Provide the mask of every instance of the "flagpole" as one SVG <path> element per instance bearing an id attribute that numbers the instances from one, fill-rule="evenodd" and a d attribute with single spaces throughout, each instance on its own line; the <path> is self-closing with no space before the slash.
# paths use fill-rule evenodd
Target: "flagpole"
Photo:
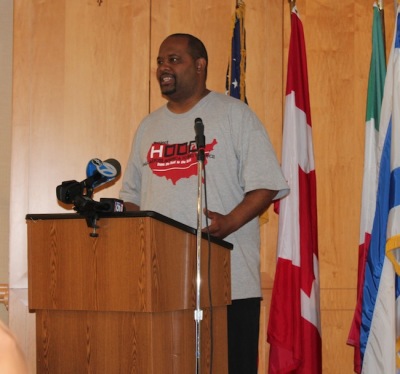
<path id="1" fill-rule="evenodd" d="M 386 52 L 386 35 L 385 30 L 384 13 L 384 9 L 383 0 L 378 0 L 377 4 L 379 11 L 379 12 L 381 19 L 382 29 L 383 39 L 384 49 Z M 386 59 L 386 54 L 385 56 L 385 61 Z"/>

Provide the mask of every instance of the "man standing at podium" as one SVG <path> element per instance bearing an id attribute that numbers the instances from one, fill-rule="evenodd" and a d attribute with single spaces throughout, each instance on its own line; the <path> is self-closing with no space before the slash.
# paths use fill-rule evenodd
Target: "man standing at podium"
<path id="1" fill-rule="evenodd" d="M 132 149 L 124 176 L 120 196 L 127 210 L 152 210 L 195 228 L 197 224 L 197 157 L 194 127 L 195 119 L 200 118 L 204 124 L 204 134 L 206 138 L 204 167 L 208 206 L 209 210 L 204 212 L 203 227 L 208 223 L 209 234 L 232 243 L 234 247 L 231 256 L 232 305 L 228 306 L 228 353 L 230 374 L 257 374 L 259 323 L 261 295 L 260 276 L 260 244 L 258 216 L 267 209 L 274 199 L 278 199 L 290 192 L 283 176 L 274 151 L 264 127 L 257 117 L 246 104 L 229 96 L 208 90 L 206 84 L 208 61 L 207 51 L 200 40 L 189 34 L 172 34 L 162 42 L 157 60 L 157 77 L 163 97 L 167 100 L 166 104 L 143 119 L 134 138 Z"/>

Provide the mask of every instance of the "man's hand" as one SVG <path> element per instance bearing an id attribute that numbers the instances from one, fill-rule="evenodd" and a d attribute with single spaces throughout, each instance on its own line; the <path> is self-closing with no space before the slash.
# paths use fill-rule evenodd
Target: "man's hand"
<path id="1" fill-rule="evenodd" d="M 208 228 L 210 234 L 214 236 L 222 239 L 237 230 L 245 224 L 265 211 L 271 204 L 278 191 L 274 191 L 265 189 L 261 189 L 257 190 L 254 190 L 247 193 L 241 203 L 240 203 L 229 213 L 225 215 L 205 209 L 204 212 L 211 222 Z M 207 227 L 202 231 L 207 233 Z"/>
<path id="2" fill-rule="evenodd" d="M 223 215 L 219 213 L 204 209 L 204 213 L 208 218 L 211 221 L 208 227 L 208 231 L 205 229 L 201 230 L 204 232 L 209 232 L 213 236 L 220 238 L 223 238 L 227 236 L 232 232 L 235 231 L 233 224 L 227 215 Z"/>

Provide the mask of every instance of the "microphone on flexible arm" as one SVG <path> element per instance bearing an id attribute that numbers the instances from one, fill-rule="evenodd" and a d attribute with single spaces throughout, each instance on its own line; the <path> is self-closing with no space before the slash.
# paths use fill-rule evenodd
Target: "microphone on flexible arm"
<path id="1" fill-rule="evenodd" d="M 85 185 L 92 188 L 96 188 L 116 178 L 120 175 L 121 171 L 121 165 L 117 160 L 113 159 L 108 159 L 103 162 L 97 158 L 93 158 L 95 159 L 90 160 L 87 166 L 86 171 L 87 179 L 84 180 Z"/>
<path id="2" fill-rule="evenodd" d="M 93 193 L 94 188 L 96 188 L 104 184 L 113 180 L 119 176 L 121 172 L 121 165 L 116 159 L 108 159 L 103 162 L 99 158 L 90 159 L 86 169 L 87 178 L 80 182 L 74 180 L 64 181 L 61 185 L 57 186 L 56 191 L 57 199 L 62 202 L 68 204 L 73 204 L 78 196 L 83 196 L 91 198 Z"/>
<path id="3" fill-rule="evenodd" d="M 99 158 L 95 158 L 89 161 L 86 170 L 87 178 L 79 183 L 75 180 L 64 181 L 61 185 L 57 186 L 56 191 L 57 199 L 66 204 L 74 204 L 74 210 L 85 217 L 88 225 L 95 230 L 89 236 L 97 237 L 96 229 L 99 227 L 96 224 L 99 217 L 99 213 L 118 212 L 123 212 L 123 201 L 118 199 L 108 198 L 101 198 L 99 202 L 93 200 L 92 195 L 94 189 L 117 178 L 121 172 L 121 165 L 116 159 L 108 159 L 103 162 Z"/>

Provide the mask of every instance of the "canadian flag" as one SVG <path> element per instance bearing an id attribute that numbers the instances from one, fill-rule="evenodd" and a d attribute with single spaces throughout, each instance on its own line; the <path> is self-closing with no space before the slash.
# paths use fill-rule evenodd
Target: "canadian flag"
<path id="1" fill-rule="evenodd" d="M 289 52 L 282 152 L 282 169 L 291 190 L 290 194 L 279 202 L 279 221 L 278 258 L 272 296 L 268 329 L 268 341 L 270 345 L 269 373 L 302 373 L 313 374 L 322 372 L 319 291 L 319 274 L 316 188 L 308 82 L 307 64 L 303 28 L 296 7 L 293 7 L 291 17 L 291 34 Z"/>

